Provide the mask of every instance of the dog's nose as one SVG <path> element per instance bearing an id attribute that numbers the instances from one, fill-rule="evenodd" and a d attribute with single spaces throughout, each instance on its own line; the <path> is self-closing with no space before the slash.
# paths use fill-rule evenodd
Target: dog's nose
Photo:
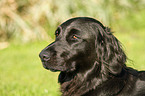
<path id="1" fill-rule="evenodd" d="M 44 54 L 42 57 L 42 59 L 45 61 L 47 61 L 51 58 L 49 56 Z"/>
<path id="2" fill-rule="evenodd" d="M 39 56 L 40 57 L 42 61 L 46 61 L 50 60 L 50 56 L 43 53 L 40 53 Z"/>

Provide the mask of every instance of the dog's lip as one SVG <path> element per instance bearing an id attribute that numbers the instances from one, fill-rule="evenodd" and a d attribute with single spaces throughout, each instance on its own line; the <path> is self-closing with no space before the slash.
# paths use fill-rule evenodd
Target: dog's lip
<path id="1" fill-rule="evenodd" d="M 52 72 L 57 72 L 61 70 L 51 69 L 53 68 L 48 68 L 48 70 L 50 70 Z"/>
<path id="2" fill-rule="evenodd" d="M 60 70 L 58 70 L 46 67 L 45 65 L 44 68 L 51 71 L 52 72 L 56 72 Z"/>
<path id="3" fill-rule="evenodd" d="M 45 63 L 47 62 L 41 62 L 43 63 L 43 67 L 46 69 L 51 71 L 54 72 L 61 71 L 56 69 L 50 68 L 48 68 Z"/>

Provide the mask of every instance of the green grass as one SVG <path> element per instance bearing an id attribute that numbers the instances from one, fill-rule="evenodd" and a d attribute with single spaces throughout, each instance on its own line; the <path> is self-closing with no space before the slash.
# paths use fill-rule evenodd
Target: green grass
<path id="1" fill-rule="evenodd" d="M 42 65 L 38 56 L 39 52 L 49 43 L 46 42 L 38 42 L 40 43 L 36 43 L 21 45 L 10 45 L 10 47 L 6 49 L 2 50 L 0 50 L 0 92 L 0 96 L 60 96 L 59 89 L 59 84 L 57 83 L 57 79 L 58 73 L 53 73 L 44 69 L 42 66 Z"/>
<path id="2" fill-rule="evenodd" d="M 124 50 L 129 60 L 128 59 L 127 65 L 134 68 L 138 70 L 145 70 L 145 32 L 143 30 L 140 30 L 136 31 L 121 33 L 115 33 L 116 37 L 119 39 L 122 44 Z"/>
<path id="3" fill-rule="evenodd" d="M 59 87 L 58 80 L 57 82 L 58 73 L 53 73 L 44 69 L 42 65 L 38 56 L 39 52 L 47 45 L 50 43 L 43 41 L 41 42 L 33 43 L 18 45 L 11 44 L 8 48 L 1 50 L 0 51 L 0 96 L 60 96 Z M 145 50 L 144 52 L 145 46 L 145 42 L 144 44 L 145 39 L 145 35 L 142 31 L 138 33 L 132 32 L 134 33 L 115 33 L 116 36 L 123 44 L 124 49 L 127 55 L 134 63 L 127 62 L 128 66 L 131 66 L 136 69 L 140 70 L 144 70 L 145 68 L 145 63 L 144 65 L 145 59 Z"/>

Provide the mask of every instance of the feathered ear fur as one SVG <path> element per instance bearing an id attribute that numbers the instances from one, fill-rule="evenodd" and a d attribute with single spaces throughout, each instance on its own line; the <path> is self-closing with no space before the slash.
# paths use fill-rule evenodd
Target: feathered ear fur
<path id="1" fill-rule="evenodd" d="M 123 50 L 122 49 L 120 44 L 116 37 L 113 35 L 108 27 L 103 27 L 103 25 L 97 24 L 95 24 L 95 27 L 93 27 L 96 33 L 96 48 L 97 60 L 99 60 L 99 63 L 100 61 L 102 67 L 101 68 L 103 69 L 100 69 L 105 71 L 105 74 L 109 74 L 118 75 L 121 73 L 123 66 L 125 66 L 126 58 L 126 56 Z"/>

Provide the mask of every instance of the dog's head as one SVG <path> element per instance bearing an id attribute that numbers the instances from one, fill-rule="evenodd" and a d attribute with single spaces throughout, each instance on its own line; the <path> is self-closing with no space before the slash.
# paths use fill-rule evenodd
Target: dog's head
<path id="1" fill-rule="evenodd" d="M 121 47 L 118 40 L 114 37 L 110 31 L 110 29 L 104 26 L 98 21 L 92 18 L 84 17 L 78 17 L 80 18 L 75 18 L 68 20 L 62 24 L 58 27 L 55 33 L 56 37 L 55 41 L 49 45 L 44 49 L 42 51 L 39 55 L 42 61 L 44 68 L 48 69 L 52 71 L 72 72 L 83 73 L 96 69 L 101 72 L 105 72 L 102 74 L 110 74 L 116 75 L 120 73 L 124 64 L 125 64 L 126 60 L 126 56 L 121 48 Z"/>

